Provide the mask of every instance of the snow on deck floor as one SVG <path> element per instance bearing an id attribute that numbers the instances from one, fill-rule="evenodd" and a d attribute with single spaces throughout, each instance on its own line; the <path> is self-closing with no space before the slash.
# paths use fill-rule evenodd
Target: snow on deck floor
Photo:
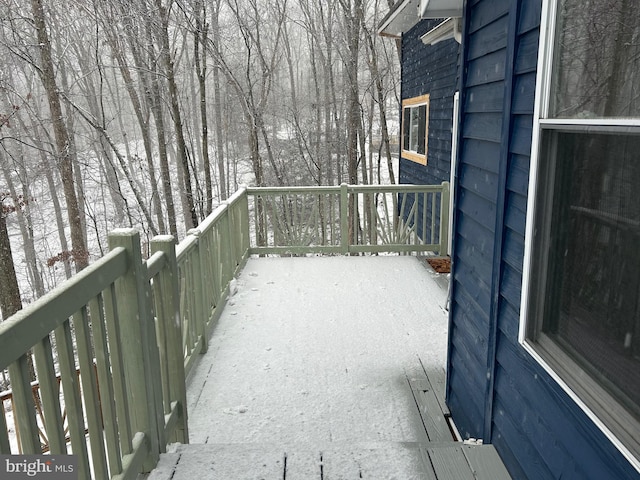
<path id="1" fill-rule="evenodd" d="M 237 291 L 229 300 L 210 341 L 209 350 L 201 359 L 189 381 L 188 404 L 190 443 L 312 443 L 373 441 L 420 442 L 427 440 L 406 378 L 422 366 L 445 368 L 447 339 L 446 284 L 422 259 L 406 256 L 356 257 L 262 258 L 249 260 L 237 280 Z"/>
<path id="2" fill-rule="evenodd" d="M 424 369 L 445 368 L 447 337 L 447 277 L 435 273 L 423 259 L 407 256 L 353 257 L 251 258 L 236 281 L 237 290 L 229 299 L 210 340 L 208 352 L 200 358 L 187 384 L 190 445 L 175 446 L 173 453 L 164 454 L 150 480 L 237 479 L 309 479 L 396 478 L 402 480 L 436 478 L 431 467 L 435 453 L 424 453 L 428 440 L 407 378 L 424 376 Z"/>

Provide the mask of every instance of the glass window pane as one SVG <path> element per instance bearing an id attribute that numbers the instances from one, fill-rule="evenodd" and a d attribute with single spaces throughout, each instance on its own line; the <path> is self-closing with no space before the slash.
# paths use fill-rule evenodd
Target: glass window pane
<path id="1" fill-rule="evenodd" d="M 427 119 L 427 105 L 422 105 L 418 107 L 419 114 L 418 131 L 418 141 L 417 152 L 423 156 L 426 152 L 426 141 Z"/>
<path id="2" fill-rule="evenodd" d="M 406 106 L 403 110 L 403 141 L 402 148 L 408 151 L 410 143 L 409 141 L 410 135 L 410 113 L 411 109 Z"/>
<path id="3" fill-rule="evenodd" d="M 549 252 L 544 302 L 542 330 L 561 345 L 565 351 L 588 371 L 635 415 L 640 418 L 640 161 L 640 137 L 608 134 L 547 132 L 543 133 L 547 160 L 551 158 L 549 179 L 552 184 L 551 223 L 548 245 Z"/>
<path id="4" fill-rule="evenodd" d="M 640 73 L 640 9 L 637 0 L 560 0 L 554 59 L 554 76 L 552 82 L 550 115 L 554 118 L 640 117 L 640 84 L 637 80 Z"/>
<path id="5" fill-rule="evenodd" d="M 411 123 L 410 146 L 410 150 L 415 152 L 418 150 L 419 132 L 419 108 L 415 107 L 411 107 Z"/>

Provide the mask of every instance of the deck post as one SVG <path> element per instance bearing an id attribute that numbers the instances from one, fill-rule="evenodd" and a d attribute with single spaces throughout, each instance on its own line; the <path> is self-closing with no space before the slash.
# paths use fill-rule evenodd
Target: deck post
<path id="1" fill-rule="evenodd" d="M 160 282 L 160 294 L 163 305 L 164 316 L 157 321 L 163 321 L 166 338 L 166 359 L 168 371 L 168 384 L 170 401 L 179 401 L 181 413 L 181 420 L 171 438 L 165 439 L 170 442 L 188 443 L 188 433 L 186 391 L 184 361 L 182 349 L 182 337 L 180 313 L 179 278 L 174 236 L 162 235 L 153 238 L 151 242 L 151 253 L 162 252 L 166 259 L 166 267 L 158 274 Z"/>
<path id="2" fill-rule="evenodd" d="M 195 247 L 191 259 L 194 270 L 194 278 L 197 283 L 193 286 L 195 297 L 195 318 L 191 320 L 194 321 L 196 326 L 196 334 L 198 335 L 201 348 L 200 353 L 203 354 L 207 352 L 208 348 L 207 330 L 206 327 L 209 318 L 209 314 L 205 299 L 204 290 L 206 283 L 203 274 L 202 264 L 203 260 L 203 255 L 201 250 L 203 246 L 201 237 L 202 233 L 199 229 L 193 228 L 186 233 L 196 238 Z"/>
<path id="3" fill-rule="evenodd" d="M 166 444 L 164 437 L 164 424 L 161 387 L 161 376 L 155 326 L 150 307 L 150 287 L 147 280 L 146 267 L 142 260 L 140 245 L 140 234 L 134 229 L 116 229 L 109 236 L 109 246 L 111 250 L 117 247 L 126 248 L 128 259 L 128 271 L 115 282 L 116 298 L 118 298 L 118 316 L 121 322 L 120 329 L 122 349 L 122 363 L 124 370 L 127 392 L 131 400 L 129 404 L 132 432 L 142 432 L 149 441 L 149 453 L 143 465 L 143 471 L 147 472 L 154 468 Z"/>
<path id="4" fill-rule="evenodd" d="M 341 232 L 340 236 L 341 242 L 341 253 L 345 255 L 349 253 L 349 245 L 350 241 L 349 234 L 349 228 L 348 207 L 349 203 L 348 194 L 348 186 L 345 182 L 340 185 L 340 224 Z"/>
<path id="5" fill-rule="evenodd" d="M 242 242 L 242 256 L 239 255 L 237 264 L 240 265 L 243 260 L 248 254 L 250 247 L 249 206 L 249 201 L 246 187 L 243 187 L 242 191 L 241 204 L 238 208 L 238 216 L 233 217 L 236 224 L 233 228 L 239 229 Z"/>
<path id="6" fill-rule="evenodd" d="M 449 206 L 450 200 L 449 198 L 450 194 L 450 187 L 449 182 L 442 182 L 442 190 L 441 197 L 440 214 L 439 255 L 444 256 L 448 254 L 449 236 L 450 232 L 448 231 L 449 227 L 449 215 L 451 214 Z"/>

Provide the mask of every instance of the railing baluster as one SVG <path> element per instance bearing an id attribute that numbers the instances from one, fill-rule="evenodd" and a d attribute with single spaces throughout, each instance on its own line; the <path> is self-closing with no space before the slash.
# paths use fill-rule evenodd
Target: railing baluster
<path id="1" fill-rule="evenodd" d="M 278 207 L 275 195 L 268 195 L 264 202 L 266 205 L 264 209 L 265 219 L 264 223 L 265 227 L 265 245 L 269 245 L 268 232 L 270 223 L 273 234 L 273 246 L 279 246 L 283 242 L 283 238 L 285 235 L 285 230 L 283 226 L 284 221 L 280 217 L 278 213 Z"/>
<path id="2" fill-rule="evenodd" d="M 19 359 L 12 363 L 9 367 L 9 372 L 13 395 L 14 414 L 16 419 L 16 423 L 20 430 L 20 437 L 21 453 L 26 454 L 33 454 L 40 453 L 41 450 L 37 425 L 29 372 L 27 355 L 23 354 Z"/>
<path id="3" fill-rule="evenodd" d="M 92 320 L 93 343 L 95 352 L 96 370 L 99 388 L 98 393 L 102 416 L 101 415 L 107 449 L 109 469 L 111 473 L 121 471 L 121 453 L 118 438 L 118 434 L 111 363 L 107 345 L 107 337 L 105 329 L 105 317 L 103 295 L 91 299 L 89 303 Z"/>
<path id="4" fill-rule="evenodd" d="M 190 354 L 193 355 L 197 346 L 198 340 L 198 330 L 197 321 L 195 315 L 195 292 L 190 286 L 194 284 L 195 278 L 193 260 L 192 256 L 190 254 L 185 260 L 184 266 L 186 269 L 184 276 L 183 286 L 185 294 L 185 318 L 188 326 L 189 338 L 190 339 L 189 348 Z"/>
<path id="5" fill-rule="evenodd" d="M 223 266 L 220 288 L 220 292 L 224 289 L 234 276 L 236 268 L 234 264 L 233 255 L 231 248 L 232 244 L 231 239 L 227 234 L 223 233 L 229 230 L 229 227 L 225 228 L 220 228 L 220 233 L 217 238 L 219 243 L 218 250 L 220 260 Z M 220 220 L 227 223 L 231 221 L 228 207 L 225 213 Z"/>
<path id="6" fill-rule="evenodd" d="M 235 232 L 241 246 L 243 247 L 237 251 L 236 264 L 234 267 L 234 272 L 237 265 L 238 267 L 246 254 L 247 256 L 250 246 L 249 223 L 249 208 L 248 195 L 245 187 L 237 194 L 241 194 L 240 199 L 234 202 L 232 206 L 233 216 L 233 222 L 235 225 Z M 235 242 L 235 238 L 231 240 Z"/>
<path id="7" fill-rule="evenodd" d="M 5 412 L 4 400 L 0 399 L 0 454 L 6 455 L 11 454 L 11 447 L 8 434 Z"/>
<path id="8" fill-rule="evenodd" d="M 303 198 L 302 212 L 300 221 L 301 223 L 300 227 L 304 233 L 302 237 L 303 239 L 302 245 L 307 246 L 316 243 L 319 237 L 318 226 L 319 221 L 317 205 L 314 196 L 305 195 Z M 304 208 L 307 203 L 308 201 L 308 208 Z"/>
<path id="9" fill-rule="evenodd" d="M 160 368 L 162 384 L 163 411 L 165 415 L 169 413 L 171 400 L 169 390 L 169 378 L 167 356 L 167 334 L 165 326 L 165 318 L 167 314 L 164 310 L 164 303 L 161 296 L 162 292 L 160 282 L 160 278 L 157 277 L 153 279 L 153 297 L 156 326 L 156 332 L 158 345 L 160 356 Z"/>
<path id="10" fill-rule="evenodd" d="M 42 402 L 42 406 L 44 414 L 44 422 L 47 438 L 49 451 L 54 454 L 67 454 L 66 442 L 61 414 L 60 394 L 54 366 L 50 336 L 48 334 L 44 339 L 34 346 L 33 351 L 39 385 L 39 394 Z"/>
<path id="11" fill-rule="evenodd" d="M 417 191 L 414 194 L 415 209 L 413 217 L 413 224 L 410 232 L 408 244 L 418 245 L 419 243 L 418 239 L 419 235 L 419 231 L 418 228 L 419 224 L 420 204 L 419 199 L 420 201 L 420 195 Z"/>
<path id="12" fill-rule="evenodd" d="M 199 353 L 206 353 L 208 346 L 208 340 L 206 332 L 206 322 L 209 315 L 205 316 L 205 296 L 203 291 L 205 287 L 204 278 L 202 273 L 201 242 L 200 244 L 201 232 L 198 228 L 189 230 L 188 234 L 195 238 L 195 246 L 190 255 L 192 268 L 193 268 L 192 287 L 194 302 L 194 307 L 192 313 L 192 318 L 196 325 L 196 330 L 197 340 L 200 344 L 201 348 Z"/>
<path id="13" fill-rule="evenodd" d="M 404 220 L 405 214 L 404 216 L 408 193 L 403 193 L 402 198 L 401 205 L 399 211 L 399 220 L 397 230 L 395 236 L 396 238 L 400 238 L 402 229 L 403 231 L 406 227 L 406 221 Z M 406 216 L 409 218 L 409 215 Z"/>
<path id="14" fill-rule="evenodd" d="M 70 323 L 67 319 L 62 325 L 55 330 L 56 347 L 67 418 L 69 433 L 73 454 L 78 456 L 79 478 L 91 478 L 89 466 L 89 460 L 85 436 L 85 426 L 80 391 L 79 380 L 76 368 Z"/>
<path id="15" fill-rule="evenodd" d="M 349 233 L 348 205 L 349 201 L 348 187 L 346 183 L 342 183 L 340 187 L 340 225 L 341 251 L 344 255 L 348 253 L 350 244 Z"/>
<path id="16" fill-rule="evenodd" d="M 108 477 L 99 403 L 96 378 L 91 347 L 91 340 L 88 326 L 89 320 L 87 309 L 83 307 L 80 312 L 74 314 L 73 320 L 76 336 L 77 351 L 81 382 L 85 408 L 85 414 L 89 430 L 89 436 L 94 478 L 100 479 Z"/>
<path id="17" fill-rule="evenodd" d="M 431 244 L 435 243 L 436 239 L 436 235 L 437 215 L 438 212 L 437 207 L 437 196 L 434 192 L 431 196 Z"/>
<path id="18" fill-rule="evenodd" d="M 396 219 L 397 213 L 392 206 L 391 212 L 391 216 L 389 213 L 389 207 L 388 196 L 385 192 L 383 195 L 383 201 L 384 213 L 386 221 L 383 224 L 381 231 L 383 244 L 387 244 L 391 243 L 392 234 L 396 229 Z M 389 221 L 389 217 L 393 218 L 393 221 Z M 392 202 L 393 205 L 396 202 Z"/>
<path id="19" fill-rule="evenodd" d="M 422 227 L 421 244 L 433 243 L 431 239 L 427 235 L 428 230 L 427 223 L 428 201 L 430 193 L 426 192 L 422 194 L 423 207 L 422 210 Z"/>
<path id="20" fill-rule="evenodd" d="M 238 255 L 237 250 L 242 249 L 242 245 L 238 241 L 234 241 L 234 210 L 229 202 L 225 202 L 224 207 L 225 205 L 226 214 L 211 228 L 208 236 L 209 240 L 209 246 L 211 249 L 211 254 L 214 255 L 211 259 L 211 267 L 213 268 L 215 258 L 214 251 L 216 241 L 217 239 L 218 244 L 221 237 L 226 237 L 228 240 L 228 247 L 227 252 L 229 263 L 232 273 L 235 272 L 235 260 Z"/>
<path id="21" fill-rule="evenodd" d="M 126 382 L 124 376 L 124 371 L 120 327 L 121 321 L 117 311 L 116 298 L 114 291 L 116 287 L 112 284 L 103 291 L 105 316 L 105 320 L 109 350 L 111 357 L 111 371 L 116 411 L 116 415 L 119 432 L 120 450 L 123 455 L 131 453 L 133 436 L 131 430 L 131 423 L 129 415 L 129 398 L 126 392 Z"/>
<path id="22" fill-rule="evenodd" d="M 359 236 L 359 210 L 358 208 L 359 204 L 360 196 L 359 192 L 354 189 L 352 193 L 351 204 L 352 212 L 351 210 L 352 218 L 352 237 L 354 245 L 360 245 Z"/>

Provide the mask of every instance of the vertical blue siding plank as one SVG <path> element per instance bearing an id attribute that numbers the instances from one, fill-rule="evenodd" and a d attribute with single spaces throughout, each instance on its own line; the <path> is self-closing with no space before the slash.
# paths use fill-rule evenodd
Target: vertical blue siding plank
<path id="1" fill-rule="evenodd" d="M 490 442 L 492 437 L 494 389 L 495 381 L 496 356 L 501 277 L 502 277 L 502 250 L 504 238 L 503 228 L 504 229 L 506 206 L 506 186 L 510 151 L 509 146 L 511 138 L 513 93 L 515 80 L 514 80 L 514 68 L 507 68 L 505 74 L 505 90 L 503 110 L 502 132 L 497 193 L 495 228 L 496 232 L 493 255 L 493 264 L 491 282 L 491 299 L 487 361 L 487 381 L 485 393 L 485 418 L 483 438 Z M 519 15 L 520 0 L 512 0 L 509 8 L 506 59 L 506 65 L 512 66 L 515 62 L 515 56 Z"/>

